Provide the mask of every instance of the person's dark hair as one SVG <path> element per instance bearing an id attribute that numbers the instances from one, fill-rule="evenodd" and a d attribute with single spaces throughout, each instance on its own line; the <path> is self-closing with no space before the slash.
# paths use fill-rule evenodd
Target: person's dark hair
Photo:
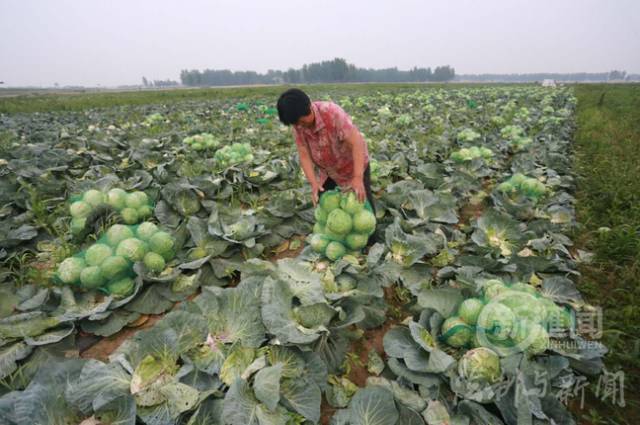
<path id="1" fill-rule="evenodd" d="M 308 115 L 311 111 L 311 102 L 308 96 L 300 89 L 293 88 L 282 93 L 277 102 L 277 108 L 280 121 L 287 126 L 295 124 L 299 119 L 301 117 Z"/>

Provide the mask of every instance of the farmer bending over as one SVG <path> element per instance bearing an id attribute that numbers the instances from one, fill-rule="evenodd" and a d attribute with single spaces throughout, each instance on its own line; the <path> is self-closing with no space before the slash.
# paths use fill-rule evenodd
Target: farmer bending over
<path id="1" fill-rule="evenodd" d="M 346 112 L 334 102 L 318 101 L 312 102 L 304 92 L 298 89 L 289 89 L 278 98 L 277 107 L 280 121 L 286 125 L 293 125 L 293 131 L 302 169 L 311 186 L 313 204 L 317 205 L 320 192 L 333 189 L 338 186 L 343 190 L 353 190 L 361 203 L 367 198 L 374 209 L 373 198 L 371 194 L 369 162 L 367 144 L 363 137 Z"/>

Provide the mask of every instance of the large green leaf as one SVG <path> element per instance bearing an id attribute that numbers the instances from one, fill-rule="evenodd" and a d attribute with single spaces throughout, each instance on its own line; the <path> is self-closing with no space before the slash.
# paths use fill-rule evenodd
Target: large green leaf
<path id="1" fill-rule="evenodd" d="M 93 315 L 99 315 L 107 311 L 113 301 L 111 297 L 106 297 L 96 291 L 80 293 L 73 293 L 69 287 L 62 287 L 60 290 L 61 302 L 59 307 L 56 311 L 57 315 L 61 317 L 61 321 L 74 320 L 90 318 L 91 321 Z"/>
<path id="2" fill-rule="evenodd" d="M 24 342 L 30 345 L 35 346 L 46 345 L 56 343 L 67 337 L 75 331 L 75 325 L 72 323 L 66 323 L 60 327 L 46 331 L 45 333 L 36 336 L 30 337 L 25 337 Z"/>
<path id="3" fill-rule="evenodd" d="M 243 373 L 251 364 L 255 358 L 255 350 L 252 348 L 239 346 L 232 350 L 225 360 L 220 371 L 220 378 L 226 385 L 232 385 Z"/>
<path id="4" fill-rule="evenodd" d="M 194 408 L 199 401 L 199 391 L 190 386 L 176 382 L 171 382 L 160 388 L 160 391 L 164 396 L 172 412 L 181 413 L 188 411 Z"/>
<path id="5" fill-rule="evenodd" d="M 290 290 L 295 297 L 298 298 L 302 305 L 310 305 L 325 302 L 324 290 L 321 281 L 321 275 L 312 271 L 307 265 L 293 259 L 283 259 L 278 261 L 277 273 L 279 277 L 287 283 Z"/>
<path id="6" fill-rule="evenodd" d="M 259 403 L 255 397 L 250 387 L 246 381 L 238 378 L 231 386 L 225 396 L 224 402 L 223 417 L 226 425 L 257 425 L 257 410 Z"/>
<path id="7" fill-rule="evenodd" d="M 223 411 L 224 400 L 209 398 L 202 402 L 190 419 L 187 425 L 222 425 Z"/>
<path id="8" fill-rule="evenodd" d="M 34 337 L 42 334 L 48 329 L 56 326 L 62 321 L 55 317 L 49 317 L 45 314 L 41 312 L 31 312 L 27 313 L 23 313 L 11 316 L 0 320 L 0 339 L 6 339 L 30 337 Z"/>
<path id="9" fill-rule="evenodd" d="M 0 379 L 3 379 L 12 373 L 17 369 L 17 362 L 25 358 L 33 351 L 34 348 L 22 342 L 17 342 L 13 344 L 0 348 Z"/>
<path id="10" fill-rule="evenodd" d="M 319 331 L 307 329 L 297 323 L 293 310 L 293 299 L 294 295 L 287 282 L 280 279 L 275 279 L 268 277 L 264 282 L 262 294 L 262 315 L 263 321 L 268 331 L 277 337 L 281 342 L 285 343 L 304 344 L 312 342 L 319 338 L 321 333 Z"/>
<path id="11" fill-rule="evenodd" d="M 156 324 L 156 330 L 161 332 L 164 331 L 175 334 L 176 345 L 173 347 L 173 351 L 178 355 L 187 351 L 204 343 L 207 335 L 207 323 L 204 317 L 196 314 L 185 311 L 172 311 L 166 315 L 163 319 Z"/>
<path id="12" fill-rule="evenodd" d="M 153 285 L 145 289 L 131 302 L 126 307 L 127 311 L 136 312 L 142 314 L 161 314 L 168 310 L 173 306 L 173 302 L 162 296 L 159 287 Z"/>
<path id="13" fill-rule="evenodd" d="M 383 338 L 383 344 L 386 354 L 391 357 L 401 358 L 405 356 L 406 351 L 414 348 L 417 344 L 413 339 L 409 330 L 409 329 L 403 326 L 396 326 L 386 332 Z"/>
<path id="14" fill-rule="evenodd" d="M 258 421 L 259 425 L 286 425 L 290 423 L 291 419 L 289 413 L 284 408 L 280 407 L 273 411 L 269 410 L 268 408 L 263 405 L 258 405 L 256 410 L 256 414 Z"/>
<path id="15" fill-rule="evenodd" d="M 381 387 L 375 386 L 361 389 L 354 395 L 349 405 L 350 424 L 355 425 L 395 425 L 399 418 L 399 414 L 393 399 L 393 394 L 389 391 Z"/>
<path id="16" fill-rule="evenodd" d="M 387 227 L 385 231 L 385 242 L 390 252 L 387 257 L 405 267 L 409 267 L 418 262 L 426 255 L 435 255 L 441 248 L 443 243 L 441 237 L 434 234 L 416 233 L 407 233 L 401 228 L 400 221 L 397 217 L 393 224 Z"/>
<path id="17" fill-rule="evenodd" d="M 305 366 L 305 362 L 303 357 L 296 348 L 292 348 L 274 345 L 269 347 L 268 354 L 269 364 L 274 365 L 278 364 L 282 365 L 282 376 L 286 378 L 296 378 L 303 375 Z"/>
<path id="18" fill-rule="evenodd" d="M 319 421 L 320 415 L 321 392 L 319 387 L 313 382 L 304 378 L 283 379 L 281 386 L 281 394 L 285 404 L 289 406 L 294 410 L 309 420 L 315 423 Z"/>
<path id="19" fill-rule="evenodd" d="M 432 308 L 442 315 L 444 317 L 450 317 L 455 311 L 457 307 L 464 299 L 460 290 L 453 288 L 439 288 L 435 289 L 427 289 L 421 291 L 418 297 L 418 302 L 421 307 L 426 308 Z"/>
<path id="20" fill-rule="evenodd" d="M 128 324 L 140 318 L 140 313 L 125 311 L 127 310 L 117 310 L 110 314 L 106 319 L 93 321 L 86 320 L 81 322 L 81 327 L 83 331 L 100 336 L 107 337 L 113 335 L 118 332 Z"/>
<path id="21" fill-rule="evenodd" d="M 204 288 L 202 294 L 194 300 L 200 307 L 208 322 L 209 332 L 212 336 L 219 339 L 224 343 L 231 343 L 240 342 L 246 347 L 259 347 L 265 337 L 260 308 L 260 297 L 250 287 L 242 286 L 235 288 L 226 288 L 208 287 Z"/>
<path id="22" fill-rule="evenodd" d="M 175 425 L 178 414 L 172 411 L 170 405 L 165 402 L 149 407 L 142 407 L 138 406 L 137 410 L 137 414 L 144 424 L 151 425 Z"/>
<path id="23" fill-rule="evenodd" d="M 102 408 L 107 404 L 120 397 L 128 395 L 129 391 L 131 376 L 116 363 L 110 364 L 105 364 L 96 360 L 89 360 L 84 365 L 78 379 L 68 382 L 64 391 L 66 399 L 71 404 L 87 415 Z"/>
<path id="24" fill-rule="evenodd" d="M 278 363 L 273 366 L 266 367 L 257 372 L 254 379 L 254 388 L 255 396 L 272 411 L 276 408 L 280 399 L 280 380 L 282 376 L 282 371 L 283 367 L 282 363 Z"/>
<path id="25" fill-rule="evenodd" d="M 103 424 L 116 425 L 135 425 L 136 423 L 137 409 L 135 401 L 132 396 L 127 395 L 127 396 L 118 397 L 103 405 L 95 411 L 95 416 L 100 418 L 100 419 Z"/>
<path id="26" fill-rule="evenodd" d="M 81 413 L 66 401 L 64 391 L 55 391 L 56 387 L 64 389 L 64 385 L 69 381 L 77 380 L 85 361 L 75 359 L 71 360 L 57 359 L 45 368 L 41 368 L 25 390 L 21 392 L 14 406 L 14 414 L 17 424 L 52 425 L 67 425 L 71 423 L 80 423 Z"/>

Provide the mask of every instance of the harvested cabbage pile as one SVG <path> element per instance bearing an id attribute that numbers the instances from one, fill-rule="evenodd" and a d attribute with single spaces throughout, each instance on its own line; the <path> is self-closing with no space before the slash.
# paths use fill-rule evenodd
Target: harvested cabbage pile
<path id="1" fill-rule="evenodd" d="M 509 196 L 516 195 L 521 195 L 533 200 L 537 200 L 546 194 L 547 190 L 545 184 L 534 178 L 528 177 L 522 174 L 518 173 L 512 176 L 506 181 L 497 186 L 497 190 Z"/>
<path id="2" fill-rule="evenodd" d="M 474 160 L 480 158 L 487 160 L 493 158 L 493 153 L 490 149 L 483 147 L 479 147 L 475 146 L 470 148 L 463 148 L 457 151 L 454 151 L 450 156 L 451 160 L 458 163 L 462 163 Z"/>
<path id="3" fill-rule="evenodd" d="M 88 217 L 95 212 L 106 206 L 111 208 L 119 213 L 125 224 L 135 224 L 152 216 L 153 212 L 153 205 L 147 194 L 141 191 L 136 191 L 128 193 L 124 190 L 119 188 L 113 188 L 107 191 L 102 191 L 95 189 L 87 190 L 83 194 L 72 199 L 69 209 L 72 219 L 70 227 L 73 234 L 79 234 L 85 227 Z"/>
<path id="4" fill-rule="evenodd" d="M 532 143 L 532 139 L 525 136 L 525 131 L 522 127 L 515 125 L 507 125 L 501 129 L 501 137 L 505 139 L 515 153 L 524 149 Z"/>
<path id="5" fill-rule="evenodd" d="M 314 214 L 316 221 L 314 232 L 309 238 L 309 243 L 314 251 L 324 255 L 330 260 L 335 261 L 347 254 L 357 254 L 366 246 L 369 238 L 375 230 L 376 224 L 376 218 L 368 201 L 364 203 L 359 202 L 353 192 L 343 193 L 338 190 L 323 192 Z"/>
<path id="6" fill-rule="evenodd" d="M 518 352 L 522 352 L 532 355 L 542 354 L 549 347 L 549 338 L 558 332 L 568 332 L 571 327 L 573 318 L 569 310 L 557 305 L 554 301 L 539 294 L 535 287 L 525 283 L 519 282 L 508 285 L 497 279 L 490 279 L 483 283 L 483 298 L 467 298 L 458 307 L 456 315 L 446 319 L 442 326 L 442 339 L 449 345 L 455 347 L 483 347 L 490 348 L 502 356 Z"/>
<path id="7" fill-rule="evenodd" d="M 221 167 L 225 167 L 232 166 L 237 164 L 250 162 L 254 159 L 251 146 L 247 143 L 233 143 L 235 144 L 225 146 L 217 151 L 214 156 L 215 162 Z"/>
<path id="8" fill-rule="evenodd" d="M 187 137 L 183 139 L 183 143 L 188 146 L 195 151 L 199 151 L 216 148 L 218 147 L 220 142 L 213 135 L 209 133 L 202 133 Z"/>
<path id="9" fill-rule="evenodd" d="M 55 278 L 57 283 L 81 290 L 92 290 L 97 289 L 117 297 L 124 297 L 130 294 L 135 287 L 133 265 L 137 262 L 142 262 L 148 272 L 159 273 L 165 269 L 166 263 L 173 259 L 175 252 L 175 239 L 168 233 L 161 230 L 154 223 L 145 222 L 137 226 L 129 226 L 118 224 L 111 226 L 99 241 L 72 257 L 67 258 L 59 264 Z"/>

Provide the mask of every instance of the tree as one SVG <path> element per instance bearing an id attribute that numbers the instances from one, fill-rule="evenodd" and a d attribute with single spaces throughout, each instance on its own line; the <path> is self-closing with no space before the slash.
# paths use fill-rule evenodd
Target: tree
<path id="1" fill-rule="evenodd" d="M 626 76 L 626 71 L 611 70 L 609 74 L 608 80 L 612 80 L 615 81 L 620 80 L 624 80 Z"/>
<path id="2" fill-rule="evenodd" d="M 443 82 L 452 80 L 455 76 L 455 70 L 447 65 L 445 66 L 436 67 L 433 73 L 432 77 L 432 81 Z"/>
<path id="3" fill-rule="evenodd" d="M 371 69 L 359 68 L 342 58 L 335 58 L 331 60 L 305 64 L 299 69 L 290 68 L 286 71 L 270 70 L 265 74 L 260 74 L 253 71 L 239 71 L 206 69 L 201 71 L 197 70 L 182 70 L 180 74 L 180 80 L 183 85 L 190 86 L 217 86 L 251 84 L 271 84 L 283 82 L 289 84 L 312 83 L 372 82 L 408 82 L 449 81 L 455 77 L 455 70 L 448 65 L 438 67 L 432 72 L 431 68 L 419 68 L 415 66 L 406 72 L 395 67 L 383 69 Z"/>
<path id="4" fill-rule="evenodd" d="M 149 85 L 149 83 L 146 77 L 144 75 L 142 78 L 142 83 L 144 87 L 148 87 Z"/>

